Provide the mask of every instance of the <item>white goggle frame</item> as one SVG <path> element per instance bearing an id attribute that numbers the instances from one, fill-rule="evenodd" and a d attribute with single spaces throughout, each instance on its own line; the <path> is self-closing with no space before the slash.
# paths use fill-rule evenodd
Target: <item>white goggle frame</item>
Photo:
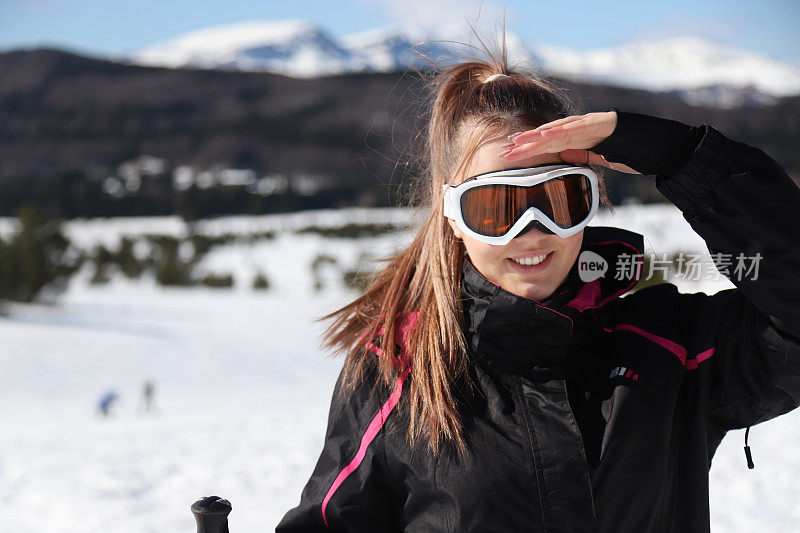
<path id="1" fill-rule="evenodd" d="M 456 186 L 444 184 L 444 216 L 454 220 L 460 230 L 474 239 L 493 245 L 504 245 L 508 243 L 525 229 L 531 221 L 537 221 L 560 237 L 568 237 L 577 233 L 587 225 L 597 212 L 599 203 L 598 176 L 590 167 L 559 164 L 496 171 L 475 176 Z M 497 184 L 528 187 L 569 174 L 583 174 L 589 179 L 591 190 L 591 204 L 589 212 L 585 219 L 568 228 L 562 228 L 536 207 L 529 207 L 511 227 L 507 232 L 500 236 L 487 236 L 471 230 L 464 221 L 461 209 L 461 197 L 467 191 L 473 188 Z"/>

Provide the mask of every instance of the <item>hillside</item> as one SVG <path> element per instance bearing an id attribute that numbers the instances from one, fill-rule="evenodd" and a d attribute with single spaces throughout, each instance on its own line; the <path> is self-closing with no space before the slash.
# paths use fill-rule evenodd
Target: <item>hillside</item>
<path id="1" fill-rule="evenodd" d="M 398 202 L 398 187 L 413 177 L 412 139 L 423 126 L 420 79 L 412 72 L 358 74 L 302 79 L 269 73 L 144 67 L 79 56 L 62 51 L 41 49 L 0 54 L 0 172 L 0 215 L 12 215 L 23 201 L 35 201 L 60 217 L 181 213 L 190 218 L 225 213 L 254 213 L 350 205 L 383 206 Z M 800 140 L 800 96 L 779 98 L 775 105 L 723 109 L 687 105 L 678 92 L 653 92 L 555 79 L 588 112 L 614 107 L 672 118 L 691 124 L 710 123 L 731 137 L 764 149 L 795 177 L 800 176 L 800 156 L 794 148 Z M 611 179 L 612 202 L 634 195 L 647 202 L 661 199 L 650 181 L 626 179 Z M 197 186 L 175 187 L 175 168 L 187 167 Z M 222 168 L 249 171 L 244 178 L 219 178 Z M 157 157 L 156 169 L 143 169 L 140 155 Z M 137 175 L 134 189 L 125 179 L 133 161 Z M 211 173 L 206 187 L 197 179 L 202 172 Z M 106 179 L 111 175 L 128 187 L 121 189 Z M 253 180 L 270 175 L 278 185 Z"/>

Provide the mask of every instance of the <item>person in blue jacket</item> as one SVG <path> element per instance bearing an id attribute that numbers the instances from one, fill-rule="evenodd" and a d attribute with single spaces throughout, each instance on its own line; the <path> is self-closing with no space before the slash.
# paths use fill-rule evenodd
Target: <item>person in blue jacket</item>
<path id="1" fill-rule="evenodd" d="M 98 414 L 105 418 L 110 415 L 114 404 L 115 404 L 119 397 L 116 391 L 112 390 L 108 390 L 99 398 L 97 406 L 97 410 Z"/>
<path id="2" fill-rule="evenodd" d="M 296 506 L 285 514 L 275 531 L 466 532 L 709 532 L 708 473 L 715 450 L 728 430 L 749 427 L 788 412 L 800 404 L 800 190 L 783 169 L 761 149 L 731 139 L 709 124 L 696 126 L 617 108 L 581 115 L 559 91 L 532 73 L 510 68 L 504 58 L 463 61 L 438 72 L 432 83 L 425 170 L 428 214 L 413 242 L 386 265 L 363 296 L 329 316 L 328 345 L 347 354 L 333 394 L 322 452 Z M 712 294 L 681 292 L 670 282 L 630 291 L 642 277 L 643 235 L 621 228 L 587 225 L 606 196 L 600 168 L 627 171 L 634 180 L 654 179 L 657 189 L 681 211 L 735 287 Z"/>

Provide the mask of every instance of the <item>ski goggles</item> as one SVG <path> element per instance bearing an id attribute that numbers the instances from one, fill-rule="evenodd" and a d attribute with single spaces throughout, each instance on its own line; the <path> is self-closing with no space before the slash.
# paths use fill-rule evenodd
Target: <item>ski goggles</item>
<path id="1" fill-rule="evenodd" d="M 560 164 L 550 164 L 496 171 L 473 176 L 457 186 L 444 185 L 444 215 L 453 220 L 464 233 L 481 242 L 496 245 L 505 245 L 514 238 L 535 227 L 546 233 L 566 237 L 576 234 L 590 221 L 597 212 L 599 199 L 597 174 L 589 167 Z"/>

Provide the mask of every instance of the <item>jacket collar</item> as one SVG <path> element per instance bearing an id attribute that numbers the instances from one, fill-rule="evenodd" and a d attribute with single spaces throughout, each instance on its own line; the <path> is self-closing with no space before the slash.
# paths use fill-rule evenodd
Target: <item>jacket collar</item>
<path id="1" fill-rule="evenodd" d="M 466 257 L 463 263 L 463 276 L 461 289 L 467 341 L 474 358 L 486 358 L 498 365 L 515 369 L 531 369 L 559 366 L 567 354 L 577 348 L 590 332 L 596 328 L 597 321 L 593 310 L 604 306 L 632 288 L 640 278 L 643 255 L 643 235 L 628 230 L 605 226 L 587 226 L 584 230 L 583 241 L 578 258 L 564 281 L 549 298 L 540 301 L 516 295 L 507 291 L 485 278 Z M 607 270 L 600 278 L 584 281 L 581 277 L 581 260 L 594 258 L 597 264 L 607 263 Z"/>

